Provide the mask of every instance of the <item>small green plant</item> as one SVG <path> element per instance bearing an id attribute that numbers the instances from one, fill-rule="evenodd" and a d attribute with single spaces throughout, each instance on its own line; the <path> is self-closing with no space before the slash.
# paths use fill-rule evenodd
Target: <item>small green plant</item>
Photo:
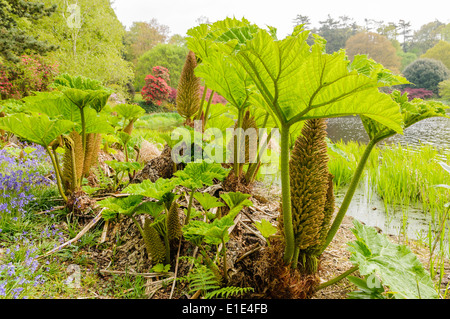
<path id="1" fill-rule="evenodd" d="M 234 297 L 246 294 L 255 290 L 250 287 L 243 287 L 229 286 L 223 287 L 223 284 L 220 278 L 218 278 L 216 273 L 209 267 L 202 264 L 200 259 L 197 258 L 194 262 L 195 268 L 186 276 L 176 279 L 182 282 L 188 282 L 189 286 L 188 293 L 196 295 L 197 294 L 203 295 L 205 299 Z"/>
<path id="2" fill-rule="evenodd" d="M 348 244 L 351 255 L 350 260 L 353 264 L 358 266 L 360 274 L 364 276 L 375 275 L 379 276 L 381 283 L 389 289 L 395 299 L 434 299 L 438 298 L 438 294 L 431 279 L 430 274 L 426 271 L 418 258 L 411 252 L 410 248 L 404 245 L 398 245 L 390 242 L 386 236 L 377 232 L 374 228 L 362 225 L 359 221 L 353 220 L 354 227 L 352 231 L 356 238 L 356 240 Z"/>
<path id="3" fill-rule="evenodd" d="M 259 222 L 255 222 L 254 224 L 261 234 L 266 240 L 267 243 L 270 247 L 270 243 L 269 238 L 277 233 L 277 228 L 270 223 L 270 222 L 265 219 L 263 219 Z"/>
<path id="4" fill-rule="evenodd" d="M 217 272 L 217 266 L 215 266 L 209 258 L 205 249 L 204 244 L 222 246 L 221 252 L 222 258 L 222 275 L 225 282 L 228 282 L 226 250 L 226 243 L 230 240 L 228 230 L 234 223 L 234 219 L 244 206 L 251 206 L 254 204 L 247 198 L 251 196 L 238 192 L 231 192 L 229 193 L 221 194 L 222 199 L 226 202 L 230 209 L 228 214 L 220 218 L 216 217 L 212 222 L 208 222 L 197 220 L 193 220 L 183 227 L 184 238 L 200 248 L 200 250 L 203 256 L 207 261 L 207 265 Z"/>
<path id="5" fill-rule="evenodd" d="M 199 189 L 206 185 L 213 185 L 214 179 L 223 180 L 228 174 L 229 170 L 222 167 L 222 165 L 218 163 L 214 163 L 200 162 L 202 163 L 189 162 L 183 170 L 179 171 L 174 174 L 177 178 L 177 183 L 189 189 L 190 193 L 189 201 L 186 215 L 185 224 L 189 223 L 191 212 L 193 199 L 198 189 Z"/>
<path id="6" fill-rule="evenodd" d="M 353 276 L 349 276 L 346 278 L 360 290 L 350 292 L 347 295 L 348 299 L 387 299 L 387 296 L 383 293 L 385 292 L 378 279 L 374 279 L 375 283 L 371 283 L 370 279 L 368 283 L 368 277 L 361 278 Z M 375 276 L 372 277 L 376 278 Z"/>

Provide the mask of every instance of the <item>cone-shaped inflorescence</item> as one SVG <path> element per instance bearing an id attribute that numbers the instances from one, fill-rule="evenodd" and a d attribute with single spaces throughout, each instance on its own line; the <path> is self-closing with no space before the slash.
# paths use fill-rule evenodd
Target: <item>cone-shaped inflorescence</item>
<path id="1" fill-rule="evenodd" d="M 82 175 L 83 171 L 84 159 L 82 145 L 82 139 L 80 134 L 73 130 L 69 135 L 64 137 L 64 142 L 65 152 L 63 162 L 63 179 L 64 187 L 67 191 L 71 193 L 77 190 L 79 186 L 79 181 Z"/>
<path id="2" fill-rule="evenodd" d="M 320 244 L 326 230 L 323 230 L 324 223 L 328 225 L 330 216 L 325 217 L 325 209 L 326 205 L 331 205 L 331 198 L 327 204 L 327 194 L 329 190 L 330 179 L 328 169 L 328 160 L 326 138 L 326 119 L 312 119 L 305 122 L 302 133 L 297 139 L 292 153 L 289 167 L 291 192 L 292 213 L 297 259 L 301 250 L 303 252 L 310 248 Z M 302 265 L 305 261 L 305 257 L 302 256 Z"/>
<path id="3" fill-rule="evenodd" d="M 187 124 L 190 124 L 192 117 L 196 115 L 199 110 L 200 106 L 201 97 L 200 92 L 200 78 L 196 77 L 194 73 L 194 70 L 197 65 L 196 55 L 191 51 L 189 51 L 183 68 L 181 74 L 177 89 L 177 93 L 176 102 L 177 111 L 181 116 L 185 118 Z"/>
<path id="4" fill-rule="evenodd" d="M 169 211 L 168 209 L 167 222 L 167 231 L 168 239 L 171 240 L 177 239 L 181 238 L 182 234 L 182 230 L 179 218 L 178 209 L 178 205 L 176 201 L 174 200 L 171 205 Z"/>
<path id="5" fill-rule="evenodd" d="M 163 263 L 165 261 L 166 249 L 164 243 L 161 238 L 158 232 L 151 224 L 150 219 L 146 219 L 144 223 L 143 234 L 144 232 L 144 241 L 148 254 L 151 258 L 153 264 Z"/>
<path id="6" fill-rule="evenodd" d="M 90 133 L 86 135 L 86 147 L 84 160 L 83 167 L 83 176 L 87 177 L 89 174 L 90 169 L 93 165 L 97 163 L 99 151 L 100 151 L 101 143 L 102 139 L 101 134 L 97 133 Z"/>
<path id="7" fill-rule="evenodd" d="M 326 196 L 326 200 L 324 208 L 324 218 L 320 227 L 318 244 L 308 247 L 306 250 L 300 251 L 301 260 L 302 260 L 304 269 L 309 273 L 313 273 L 317 272 L 318 266 L 318 259 L 323 246 L 325 242 L 328 231 L 330 227 L 331 220 L 335 209 L 335 201 L 333 185 L 333 175 L 329 173 L 328 182 L 328 188 Z"/>

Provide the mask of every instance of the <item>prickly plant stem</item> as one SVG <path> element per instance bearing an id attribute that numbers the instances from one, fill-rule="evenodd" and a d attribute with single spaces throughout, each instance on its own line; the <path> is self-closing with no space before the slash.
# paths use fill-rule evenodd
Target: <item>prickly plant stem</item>
<path id="1" fill-rule="evenodd" d="M 245 108 L 239 109 L 237 123 L 237 129 L 236 143 L 232 143 L 234 144 L 234 161 L 233 166 L 236 178 L 239 178 L 240 174 L 240 165 L 239 161 L 240 157 L 240 153 L 239 155 L 241 149 L 240 144 L 241 130 L 238 129 L 242 128 L 242 126 L 244 113 Z M 233 140 L 235 138 L 234 134 L 233 136 Z M 245 149 L 244 151 L 244 158 L 245 156 Z"/>
<path id="2" fill-rule="evenodd" d="M 86 154 L 86 122 L 85 117 L 84 110 L 82 107 L 80 110 L 81 119 L 82 133 L 81 131 L 82 141 L 82 147 L 83 161 L 85 160 Z M 81 174 L 81 177 L 79 183 L 80 187 L 82 184 L 83 178 L 83 174 Z"/>
<path id="3" fill-rule="evenodd" d="M 195 118 L 198 120 L 202 117 L 201 116 L 203 110 L 203 106 L 206 96 L 207 91 L 207 87 L 206 84 L 205 84 L 202 96 L 200 103 L 199 111 L 198 112 Z"/>
<path id="4" fill-rule="evenodd" d="M 316 291 L 327 287 L 338 282 L 357 270 L 358 270 L 359 267 L 358 266 L 354 266 L 342 274 L 326 282 L 319 285 Z"/>
<path id="5" fill-rule="evenodd" d="M 227 267 L 226 249 L 225 241 L 223 237 L 222 239 L 222 245 L 223 263 L 223 268 L 224 280 L 226 284 L 228 282 Z"/>
<path id="6" fill-rule="evenodd" d="M 192 207 L 193 198 L 195 193 L 195 189 L 196 188 L 192 189 L 189 199 L 187 211 L 185 222 L 185 226 L 186 225 L 189 223 L 190 215 Z"/>
<path id="7" fill-rule="evenodd" d="M 206 125 L 208 117 L 210 110 L 210 108 L 213 96 L 215 93 L 214 89 L 213 91 L 212 89 L 210 96 L 208 100 L 207 106 L 204 114 L 204 122 L 203 126 L 206 127 Z M 206 93 L 206 90 L 205 91 Z"/>
<path id="8" fill-rule="evenodd" d="M 290 264 L 293 258 L 295 247 L 295 243 L 292 219 L 291 206 L 290 181 L 289 170 L 289 126 L 284 123 L 281 127 L 281 150 L 280 159 L 281 175 L 282 197 L 282 204 L 283 224 L 285 241 L 285 245 L 284 260 L 285 264 Z"/>
<path id="9" fill-rule="evenodd" d="M 61 177 L 61 173 L 59 169 L 59 165 L 57 164 L 56 159 L 53 154 L 50 150 L 48 146 L 47 145 L 46 149 L 49 155 L 54 168 L 56 177 L 58 190 L 61 196 L 67 204 L 68 199 L 64 192 L 62 185 Z"/>
<path id="10" fill-rule="evenodd" d="M 320 254 L 324 252 L 333 239 L 339 228 L 346 213 L 355 192 L 367 161 L 372 150 L 378 141 L 372 139 L 368 144 L 359 162 L 343 201 L 335 218 L 329 230 L 324 244 L 321 250 Z"/>

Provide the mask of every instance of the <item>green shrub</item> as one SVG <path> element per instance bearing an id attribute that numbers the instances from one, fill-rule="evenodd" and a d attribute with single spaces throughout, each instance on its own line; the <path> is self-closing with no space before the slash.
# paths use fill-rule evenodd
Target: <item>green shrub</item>
<path id="1" fill-rule="evenodd" d="M 419 59 L 410 64 L 404 69 L 403 74 L 411 84 L 407 85 L 409 87 L 422 88 L 427 89 L 433 91 L 436 95 L 438 92 L 438 84 L 443 81 L 449 78 L 450 72 L 444 64 L 440 61 L 432 59 L 424 58 Z"/>

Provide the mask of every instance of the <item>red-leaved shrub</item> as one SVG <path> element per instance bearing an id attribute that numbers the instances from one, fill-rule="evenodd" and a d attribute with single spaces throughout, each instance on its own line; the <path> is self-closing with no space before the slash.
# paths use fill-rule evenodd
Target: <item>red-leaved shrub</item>
<path id="1" fill-rule="evenodd" d="M 53 78 L 57 73 L 57 65 L 51 65 L 46 62 L 39 56 L 30 56 L 24 55 L 20 57 L 20 62 L 16 63 L 0 64 L 0 94 L 2 99 L 14 98 L 18 99 L 30 95 L 32 91 L 46 91 L 53 80 Z"/>
<path id="2" fill-rule="evenodd" d="M 169 79 L 169 73 L 167 69 L 163 67 L 157 66 L 152 69 L 153 76 L 152 74 L 148 75 L 145 79 L 145 86 L 141 89 L 141 94 L 143 98 L 146 102 L 154 104 L 160 106 L 163 102 L 168 100 L 170 91 L 171 91 L 169 85 L 166 83 Z"/>
<path id="3" fill-rule="evenodd" d="M 406 92 L 408 95 L 408 99 L 409 101 L 414 99 L 415 98 L 424 99 L 431 98 L 433 95 L 433 91 L 422 88 L 406 88 L 401 91 L 402 95 L 403 94 Z"/>

